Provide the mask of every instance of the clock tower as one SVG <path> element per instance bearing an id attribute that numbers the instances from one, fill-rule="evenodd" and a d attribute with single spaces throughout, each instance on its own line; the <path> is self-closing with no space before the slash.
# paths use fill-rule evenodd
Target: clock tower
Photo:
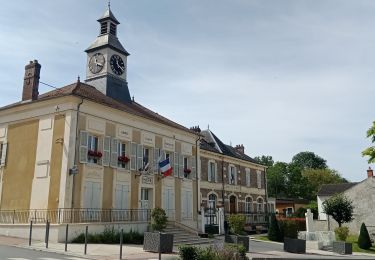
<path id="1" fill-rule="evenodd" d="M 108 5 L 108 10 L 104 13 L 102 17 L 97 20 L 100 25 L 100 34 L 92 44 L 85 51 L 87 54 L 87 69 L 85 82 L 93 86 L 104 94 L 118 101 L 125 103 L 131 101 L 127 80 L 127 58 L 130 54 L 125 49 L 117 38 L 117 26 L 121 23 L 115 18 Z"/>

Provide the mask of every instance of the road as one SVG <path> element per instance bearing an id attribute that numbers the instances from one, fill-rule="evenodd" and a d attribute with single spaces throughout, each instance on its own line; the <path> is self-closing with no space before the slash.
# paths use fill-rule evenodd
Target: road
<path id="1" fill-rule="evenodd" d="M 0 245 L 0 259 L 3 260 L 82 260 L 85 258 L 81 258 L 70 256 L 53 253 L 38 251 L 27 249 L 17 247 L 2 245 Z"/>

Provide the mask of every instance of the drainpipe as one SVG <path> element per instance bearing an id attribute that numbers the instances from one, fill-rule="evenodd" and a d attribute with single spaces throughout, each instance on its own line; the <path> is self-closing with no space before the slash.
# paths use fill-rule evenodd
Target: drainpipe
<path id="1" fill-rule="evenodd" d="M 80 106 L 81 106 L 83 102 L 83 98 L 81 98 L 81 102 L 78 104 L 77 109 L 76 128 L 76 134 L 75 147 L 74 164 L 77 168 L 78 167 L 78 163 L 79 143 L 79 126 L 78 128 L 79 118 Z M 73 173 L 72 186 L 71 206 L 71 207 L 73 210 L 75 206 L 74 203 L 74 197 L 75 181 L 75 177 L 76 173 Z"/>
<path id="2" fill-rule="evenodd" d="M 225 200 L 224 196 L 225 190 L 224 172 L 224 157 L 222 157 L 222 165 L 221 169 L 222 177 L 222 199 L 223 209 L 224 221 L 225 219 Z"/>
<path id="3" fill-rule="evenodd" d="M 199 142 L 201 139 L 201 137 L 200 134 L 196 140 L 196 166 L 196 181 L 197 199 L 197 230 L 199 230 L 199 224 L 198 217 L 200 210 L 200 192 L 198 182 L 199 182 L 198 169 L 198 148 Z M 199 170 L 200 172 L 200 168 L 199 166 Z M 201 214 L 203 214 L 202 211 Z"/>

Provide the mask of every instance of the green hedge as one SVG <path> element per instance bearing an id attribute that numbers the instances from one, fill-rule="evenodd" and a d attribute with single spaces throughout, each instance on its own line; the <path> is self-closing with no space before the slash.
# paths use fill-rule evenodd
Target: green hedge
<path id="1" fill-rule="evenodd" d="M 243 245 L 229 244 L 225 244 L 223 248 L 218 248 L 210 246 L 210 247 L 203 248 L 192 246 L 179 246 L 179 255 L 182 260 L 226 260 L 233 259 L 244 260 L 248 259 L 246 255 L 246 250 Z"/>
<path id="2" fill-rule="evenodd" d="M 89 244 L 90 243 L 115 244 L 121 243 L 120 242 L 120 233 L 119 231 L 115 231 L 114 228 L 110 229 L 111 228 L 105 228 L 105 229 L 102 233 L 90 234 L 89 232 L 87 240 Z M 143 242 L 144 236 L 136 231 L 129 230 L 131 231 L 129 232 L 124 232 L 123 235 L 123 243 L 128 244 L 143 244 Z M 85 241 L 85 235 L 86 234 L 82 233 L 72 240 L 72 243 L 84 243 Z"/>

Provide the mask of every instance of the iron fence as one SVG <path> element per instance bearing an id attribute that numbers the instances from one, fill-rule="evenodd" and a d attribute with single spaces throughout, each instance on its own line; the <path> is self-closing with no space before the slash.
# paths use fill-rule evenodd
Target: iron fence
<path id="1" fill-rule="evenodd" d="M 245 225 L 268 225 L 270 218 L 270 217 L 272 213 L 267 213 L 259 212 L 255 213 L 251 212 L 237 212 L 233 213 L 229 213 L 226 217 L 233 214 L 239 215 L 243 215 L 245 218 Z"/>
<path id="2" fill-rule="evenodd" d="M 96 209 L 82 208 L 76 209 L 58 208 L 60 209 L 45 210 L 41 209 L 25 210 L 0 210 L 0 224 L 24 224 L 33 221 L 33 223 L 45 223 L 48 221 L 51 223 L 81 223 L 104 222 L 149 222 L 151 218 L 151 209 Z"/>

